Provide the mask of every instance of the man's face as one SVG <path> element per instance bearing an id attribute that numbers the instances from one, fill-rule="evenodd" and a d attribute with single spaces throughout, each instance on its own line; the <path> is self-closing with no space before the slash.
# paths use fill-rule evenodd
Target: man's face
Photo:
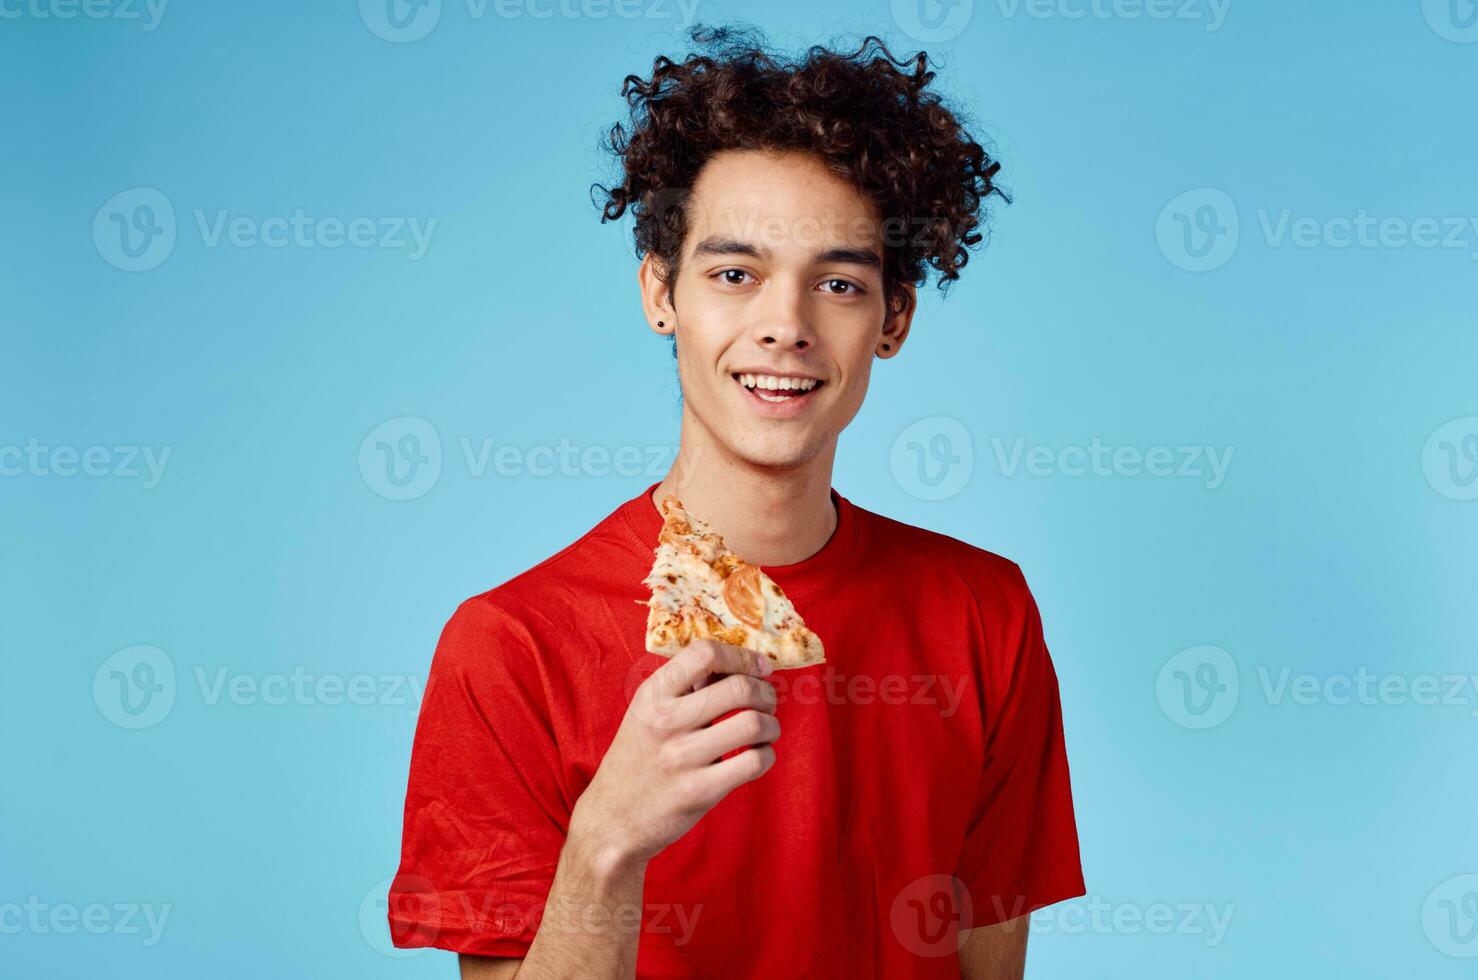
<path id="1" fill-rule="evenodd" d="M 882 227 L 874 206 L 814 158 L 803 154 L 732 151 L 716 155 L 702 170 L 688 203 L 688 226 L 667 329 L 676 324 L 679 375 L 685 402 L 684 424 L 698 427 L 695 435 L 754 465 L 786 469 L 800 467 L 833 447 L 841 431 L 857 414 L 866 392 L 874 357 L 894 355 L 901 345 L 912 309 L 889 322 L 882 288 Z M 659 292 L 644 268 L 649 312 Z"/>

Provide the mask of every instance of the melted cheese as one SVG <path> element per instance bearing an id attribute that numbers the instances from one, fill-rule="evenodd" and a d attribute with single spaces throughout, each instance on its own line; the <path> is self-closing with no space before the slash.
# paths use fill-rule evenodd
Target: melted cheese
<path id="1" fill-rule="evenodd" d="M 653 603 L 669 612 L 677 612 L 686 607 L 696 606 L 708 610 L 721 620 L 726 627 L 742 625 L 724 601 L 724 581 L 708 563 L 689 552 L 665 543 L 657 548 L 653 569 L 644 581 L 653 591 Z M 672 576 L 676 581 L 668 582 L 668 576 Z"/>
<path id="2" fill-rule="evenodd" d="M 696 606 L 712 613 L 727 627 L 748 627 L 735 616 L 725 600 L 725 580 L 707 562 L 690 552 L 665 542 L 657 547 L 653 569 L 643 582 L 654 592 L 650 604 L 672 614 Z M 774 634 L 796 621 L 797 615 L 793 605 L 767 576 L 763 576 L 761 592 L 763 599 L 762 623 L 764 631 Z"/>

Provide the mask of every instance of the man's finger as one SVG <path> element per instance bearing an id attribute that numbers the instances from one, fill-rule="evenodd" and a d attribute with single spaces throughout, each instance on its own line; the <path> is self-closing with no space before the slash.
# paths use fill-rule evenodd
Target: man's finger
<path id="1" fill-rule="evenodd" d="M 672 696 L 678 696 L 700 688 L 711 674 L 747 674 L 760 677 L 766 676 L 774 670 L 768 659 L 755 651 L 708 639 L 694 641 L 676 655 L 657 672 L 662 675 L 661 685 L 664 692 Z"/>
<path id="2" fill-rule="evenodd" d="M 780 735 L 780 723 L 773 714 L 764 711 L 751 709 L 740 712 L 689 734 L 685 737 L 694 757 L 705 762 L 710 762 L 737 748 L 776 742 Z"/>
<path id="3" fill-rule="evenodd" d="M 731 674 L 699 691 L 677 698 L 673 713 L 683 719 L 688 726 L 696 728 L 707 724 L 729 712 L 748 708 L 767 713 L 774 713 L 777 701 L 777 693 L 772 683 L 764 679 L 742 674 Z"/>
<path id="4" fill-rule="evenodd" d="M 729 758 L 709 765 L 700 770 L 696 781 L 700 794 L 716 802 L 738 786 L 763 776 L 774 765 L 776 757 L 774 747 L 769 744 L 761 744 L 747 749 Z"/>

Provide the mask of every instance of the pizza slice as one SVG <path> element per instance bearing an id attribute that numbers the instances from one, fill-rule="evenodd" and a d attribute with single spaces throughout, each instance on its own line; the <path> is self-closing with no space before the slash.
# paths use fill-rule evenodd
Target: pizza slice
<path id="1" fill-rule="evenodd" d="M 642 581 L 651 591 L 645 643 L 647 651 L 670 657 L 696 639 L 709 638 L 763 652 L 778 669 L 802 667 L 825 662 L 822 641 L 808 628 L 778 585 L 756 565 L 749 564 L 725 547 L 723 540 L 701 521 L 687 514 L 678 498 L 668 495 L 660 501 L 664 521 L 650 574 Z"/>

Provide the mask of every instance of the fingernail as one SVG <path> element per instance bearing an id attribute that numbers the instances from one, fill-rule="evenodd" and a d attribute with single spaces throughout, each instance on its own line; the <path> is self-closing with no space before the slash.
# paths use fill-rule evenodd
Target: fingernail
<path id="1" fill-rule="evenodd" d="M 759 676 L 767 676 L 773 672 L 774 666 L 766 655 L 762 654 L 757 654 L 756 659 L 759 669 Z"/>

